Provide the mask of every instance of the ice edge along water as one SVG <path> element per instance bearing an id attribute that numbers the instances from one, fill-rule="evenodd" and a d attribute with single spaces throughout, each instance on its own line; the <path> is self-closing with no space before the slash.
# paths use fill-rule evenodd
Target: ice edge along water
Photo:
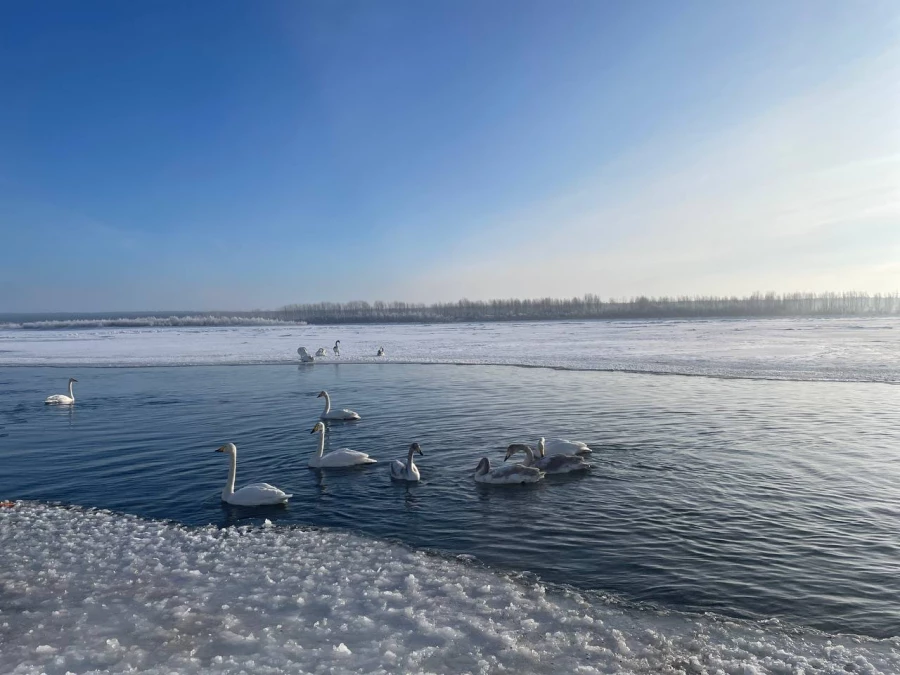
<path id="1" fill-rule="evenodd" d="M 900 319 L 803 319 L 668 321 L 570 322 L 479 324 L 178 328 L 25 331 L 0 329 L 0 366 L 131 367 L 204 365 L 254 365 L 298 363 L 297 348 L 304 345 L 312 353 L 324 346 L 329 356 L 311 365 L 376 363 L 494 365 L 756 379 L 900 383 L 900 320 Z M 341 357 L 331 356 L 330 346 L 337 337 L 342 339 Z M 379 346 L 385 346 L 387 356 L 375 356 Z"/>
<path id="2" fill-rule="evenodd" d="M 0 671 L 16 675 L 138 671 L 146 673 L 299 672 L 358 673 L 432 672 L 603 673 L 882 673 L 900 673 L 899 642 L 823 633 L 769 622 L 750 622 L 629 607 L 570 590 L 519 580 L 476 565 L 412 550 L 402 545 L 336 530 L 259 526 L 194 528 L 104 511 L 21 502 L 0 510 L 0 543 L 8 564 L 0 566 Z"/>

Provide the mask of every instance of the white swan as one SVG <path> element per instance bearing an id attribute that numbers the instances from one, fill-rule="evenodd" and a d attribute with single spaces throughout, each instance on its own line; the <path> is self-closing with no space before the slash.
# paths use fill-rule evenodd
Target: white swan
<path id="1" fill-rule="evenodd" d="M 564 454 L 589 455 L 593 452 L 585 443 L 578 441 L 572 441 L 565 439 L 554 438 L 552 439 L 545 439 L 541 439 L 545 444 L 545 451 L 549 454 Z"/>
<path id="2" fill-rule="evenodd" d="M 335 356 L 340 356 L 340 350 L 339 346 L 340 344 L 340 340 L 337 340 L 334 345 L 333 350 Z"/>
<path id="3" fill-rule="evenodd" d="M 315 355 L 317 357 L 323 357 L 327 355 L 326 349 L 323 347 L 318 349 Z"/>
<path id="4" fill-rule="evenodd" d="M 71 377 L 68 382 L 68 395 L 52 395 L 45 399 L 44 403 L 52 405 L 70 405 L 75 403 L 75 399 L 73 391 L 73 383 L 77 382 L 77 380 Z"/>
<path id="5" fill-rule="evenodd" d="M 474 476 L 475 482 L 503 485 L 533 483 L 540 481 L 544 477 L 544 473 L 539 469 L 522 465 L 509 465 L 492 469 L 488 457 L 483 457 L 477 466 Z"/>
<path id="6" fill-rule="evenodd" d="M 408 459 L 406 464 L 398 460 L 391 461 L 390 468 L 391 478 L 395 480 L 402 480 L 412 482 L 418 482 L 420 479 L 420 473 L 413 461 L 414 452 L 424 456 L 424 455 L 418 443 L 414 442 L 410 446 L 408 453 Z"/>
<path id="7" fill-rule="evenodd" d="M 320 433 L 317 454 L 310 459 L 308 465 L 311 468 L 327 468 L 346 467 L 375 463 L 378 462 L 367 454 L 345 448 L 333 451 L 324 455 L 325 433 L 325 425 L 321 422 L 317 422 L 310 433 Z"/>
<path id="8" fill-rule="evenodd" d="M 383 347 L 383 346 L 378 348 L 376 356 L 381 357 L 382 357 L 385 355 L 385 351 Z"/>
<path id="9" fill-rule="evenodd" d="M 215 451 L 230 455 L 230 469 L 227 483 L 222 492 L 221 497 L 224 502 L 235 505 L 244 506 L 251 506 L 274 505 L 286 503 L 292 495 L 287 494 L 278 488 L 266 483 L 256 483 L 245 486 L 235 492 L 234 488 L 236 473 L 237 449 L 234 443 L 226 443 Z"/>
<path id="10" fill-rule="evenodd" d="M 533 449 L 529 446 L 524 444 L 512 444 L 508 446 L 504 462 L 518 452 L 522 452 L 527 456 L 522 465 L 526 467 L 533 467 L 543 471 L 547 474 L 561 474 L 584 470 L 591 468 L 590 464 L 586 462 L 582 456 L 560 454 L 535 458 Z"/>
<path id="11" fill-rule="evenodd" d="M 314 358 L 309 353 L 305 347 L 301 346 L 297 350 L 303 363 L 309 363 L 314 362 Z"/>
<path id="12" fill-rule="evenodd" d="M 355 412 L 347 409 L 331 410 L 331 402 L 329 394 L 323 390 L 317 396 L 317 398 L 325 397 L 325 408 L 323 412 L 320 416 L 320 419 L 325 420 L 359 420 L 360 416 Z"/>

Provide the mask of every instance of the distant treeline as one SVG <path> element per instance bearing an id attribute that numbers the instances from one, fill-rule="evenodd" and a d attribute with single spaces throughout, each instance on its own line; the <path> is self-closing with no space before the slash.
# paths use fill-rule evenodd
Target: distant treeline
<path id="1" fill-rule="evenodd" d="M 598 295 L 588 294 L 581 298 L 561 299 L 550 298 L 473 301 L 465 299 L 452 303 L 421 304 L 401 302 L 374 302 L 318 303 L 290 305 L 276 311 L 253 313 L 258 316 L 286 321 L 302 321 L 319 324 L 361 323 L 500 321 L 584 319 L 743 317 L 815 316 L 883 316 L 900 314 L 900 294 L 870 294 L 854 292 L 834 293 L 798 293 L 778 294 L 770 292 L 741 297 L 698 296 L 694 297 L 640 297 L 624 300 L 602 300 Z"/>

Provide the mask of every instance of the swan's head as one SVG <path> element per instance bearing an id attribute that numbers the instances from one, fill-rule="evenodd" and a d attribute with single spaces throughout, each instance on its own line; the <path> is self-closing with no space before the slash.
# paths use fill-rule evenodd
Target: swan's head
<path id="1" fill-rule="evenodd" d="M 488 457 L 483 457 L 479 462 L 476 468 L 475 473 L 476 475 L 480 475 L 487 474 L 490 470 L 490 461 Z"/>
<path id="2" fill-rule="evenodd" d="M 336 340 L 335 345 L 336 348 L 339 344 L 340 346 L 340 340 Z"/>
<path id="3" fill-rule="evenodd" d="M 219 452 L 229 454 L 236 454 L 236 445 L 229 442 L 217 448 L 215 452 Z"/>
<path id="4" fill-rule="evenodd" d="M 310 433 L 313 434 L 319 432 L 323 432 L 325 431 L 325 427 L 323 423 L 321 422 L 317 422 L 313 428 Z"/>
<path id="5" fill-rule="evenodd" d="M 78 380 L 74 378 L 69 378 L 69 383 L 73 383 L 78 382 Z"/>
<path id="6" fill-rule="evenodd" d="M 508 446 L 504 461 L 506 461 L 518 452 L 522 452 L 525 453 L 527 449 L 530 449 L 530 447 L 524 444 L 520 444 L 512 444 Z"/>
<path id="7" fill-rule="evenodd" d="M 410 450 L 424 456 L 424 454 L 419 445 L 416 441 L 410 445 Z"/>
<path id="8" fill-rule="evenodd" d="M 327 397 L 328 395 L 326 391 L 323 390 L 318 393 L 317 398 Z"/>

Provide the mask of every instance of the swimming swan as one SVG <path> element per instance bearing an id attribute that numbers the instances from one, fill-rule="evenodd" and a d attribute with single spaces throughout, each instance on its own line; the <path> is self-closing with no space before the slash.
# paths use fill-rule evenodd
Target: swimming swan
<path id="1" fill-rule="evenodd" d="M 535 458 L 533 449 L 529 446 L 524 444 L 512 444 L 508 446 L 504 462 L 518 452 L 522 452 L 527 456 L 522 466 L 538 468 L 548 474 L 563 474 L 588 469 L 592 466 L 581 456 L 560 454 Z"/>
<path id="2" fill-rule="evenodd" d="M 325 408 L 323 412 L 320 416 L 320 419 L 325 420 L 359 420 L 360 416 L 355 412 L 347 409 L 331 410 L 331 402 L 329 394 L 323 390 L 317 396 L 317 398 L 325 397 Z"/>
<path id="3" fill-rule="evenodd" d="M 68 382 L 68 395 L 52 395 L 45 399 L 44 403 L 52 405 L 70 405 L 75 403 L 75 399 L 73 391 L 73 383 L 77 382 L 77 380 L 71 377 Z"/>
<path id="4" fill-rule="evenodd" d="M 323 357 L 327 355 L 326 349 L 323 347 L 318 349 L 315 355 L 317 357 Z"/>
<path id="5" fill-rule="evenodd" d="M 303 363 L 310 363 L 315 361 L 312 355 L 310 355 L 306 348 L 301 346 L 297 350 Z"/>
<path id="6" fill-rule="evenodd" d="M 476 482 L 503 485 L 533 483 L 540 481 L 544 477 L 544 473 L 539 469 L 522 465 L 509 465 L 492 469 L 488 457 L 482 457 L 475 471 L 474 478 Z"/>
<path id="7" fill-rule="evenodd" d="M 311 468 L 327 468 L 348 467 L 358 465 L 368 464 L 377 462 L 377 460 L 370 458 L 368 454 L 344 448 L 324 454 L 325 432 L 325 425 L 321 422 L 317 422 L 310 433 L 318 433 L 320 434 L 317 454 L 310 459 L 308 465 Z"/>
<path id="8" fill-rule="evenodd" d="M 382 357 L 385 355 L 385 351 L 383 347 L 384 346 L 380 347 L 379 347 L 375 356 Z"/>
<path id="9" fill-rule="evenodd" d="M 236 463 L 237 449 L 234 443 L 226 443 L 215 451 L 230 455 L 230 469 L 227 483 L 222 492 L 221 497 L 224 502 L 235 505 L 244 506 L 251 506 L 274 505 L 286 503 L 292 495 L 287 494 L 278 488 L 266 483 L 258 483 L 247 485 L 236 491 L 234 489 L 236 473 Z"/>
<path id="10" fill-rule="evenodd" d="M 572 441 L 565 439 L 542 439 L 540 440 L 545 441 L 545 449 L 548 454 L 564 454 L 589 455 L 593 452 L 585 443 L 578 441 Z"/>
<path id="11" fill-rule="evenodd" d="M 418 443 L 414 442 L 410 446 L 408 453 L 408 459 L 406 465 L 398 460 L 391 461 L 390 468 L 391 478 L 395 480 L 402 480 L 412 482 L 418 482 L 420 479 L 420 473 L 413 461 L 413 457 L 416 452 L 424 457 L 424 455 Z"/>
<path id="12" fill-rule="evenodd" d="M 333 348 L 333 353 L 334 351 L 335 356 L 340 356 L 340 350 L 339 346 L 340 344 L 340 340 L 337 340 Z"/>

